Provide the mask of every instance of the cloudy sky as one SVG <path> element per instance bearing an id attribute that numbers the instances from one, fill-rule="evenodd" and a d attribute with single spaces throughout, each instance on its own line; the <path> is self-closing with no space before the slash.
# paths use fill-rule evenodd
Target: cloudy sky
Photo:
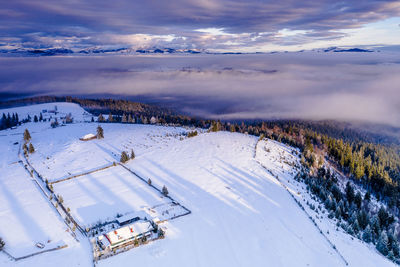
<path id="1" fill-rule="evenodd" d="M 19 47 L 32 48 L 64 47 L 74 49 L 93 47 L 128 47 L 137 48 L 164 47 L 205 49 L 211 51 L 241 51 L 246 52 L 280 50 L 294 50 L 333 46 L 376 45 L 400 45 L 400 1 L 368 0 L 336 1 L 332 0 L 307 1 L 284 0 L 278 1 L 248 0 L 244 1 L 230 0 L 177 0 L 159 1 L 149 0 L 145 1 L 131 0 L 62 0 L 14 0 L 3 2 L 0 11 L 0 49 L 11 49 Z"/>

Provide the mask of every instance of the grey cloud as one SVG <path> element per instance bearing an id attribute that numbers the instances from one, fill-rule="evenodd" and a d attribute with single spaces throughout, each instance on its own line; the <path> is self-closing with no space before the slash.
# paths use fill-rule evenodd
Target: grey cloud
<path id="1" fill-rule="evenodd" d="M 358 27 L 366 23 L 400 15 L 400 5 L 398 1 L 373 0 L 367 1 L 295 1 L 291 0 L 277 1 L 200 0 L 143 1 L 121 0 L 112 1 L 100 0 L 85 1 L 67 0 L 63 1 L 45 0 L 38 1 L 22 0 L 3 2 L 0 19 L 0 35 L 4 38 L 18 38 L 22 44 L 33 46 L 50 46 L 54 45 L 63 46 L 118 44 L 118 42 L 107 37 L 107 34 L 116 35 L 141 34 L 159 35 L 170 34 L 179 37 L 175 40 L 179 45 L 198 46 L 224 46 L 216 40 L 207 42 L 203 40 L 204 34 L 193 31 L 200 28 L 223 28 L 226 33 L 241 34 L 275 33 L 280 30 L 286 28 L 293 30 L 305 30 L 313 32 L 302 39 L 285 41 L 292 43 L 308 42 L 314 38 L 339 38 L 343 34 L 332 34 L 343 29 Z M 240 40 L 247 43 L 255 42 L 250 38 Z M 75 43 L 68 43 L 68 38 L 75 38 Z M 266 37 L 257 41 L 272 41 Z M 185 43 L 181 37 L 189 38 Z M 279 43 L 279 38 L 274 40 Z M 50 38 L 38 38 L 38 36 Z"/>

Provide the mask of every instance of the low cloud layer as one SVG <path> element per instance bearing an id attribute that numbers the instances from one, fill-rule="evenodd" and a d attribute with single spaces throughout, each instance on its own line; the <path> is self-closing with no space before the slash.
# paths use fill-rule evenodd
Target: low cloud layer
<path id="1" fill-rule="evenodd" d="M 117 96 L 153 103 L 159 103 L 193 115 L 223 119 L 294 118 L 356 120 L 376 122 L 400 126 L 400 99 L 398 89 L 400 82 L 400 53 L 326 53 L 306 52 L 304 53 L 285 53 L 257 55 L 191 55 L 101 56 L 17 58 L 0 58 L 0 94 L 6 96 L 11 94 L 32 95 Z"/>

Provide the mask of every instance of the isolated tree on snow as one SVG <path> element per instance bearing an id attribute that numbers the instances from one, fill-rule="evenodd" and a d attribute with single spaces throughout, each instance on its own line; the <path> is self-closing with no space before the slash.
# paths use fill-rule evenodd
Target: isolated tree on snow
<path id="1" fill-rule="evenodd" d="M 98 126 L 97 129 L 97 138 L 100 139 L 104 138 L 104 132 L 102 127 L 100 126 Z"/>
<path id="2" fill-rule="evenodd" d="M 54 128 L 58 127 L 59 125 L 57 118 L 54 118 L 56 119 L 52 122 L 51 123 L 51 127 Z"/>
<path id="3" fill-rule="evenodd" d="M 34 115 L 34 122 L 38 122 L 39 121 L 37 115 Z"/>
<path id="4" fill-rule="evenodd" d="M 23 146 L 24 153 L 27 153 L 28 151 L 28 147 L 25 142 Z"/>
<path id="5" fill-rule="evenodd" d="M 120 161 L 122 163 L 124 163 L 128 161 L 129 159 L 128 155 L 124 150 L 121 154 Z"/>
<path id="6" fill-rule="evenodd" d="M 43 121 L 43 116 L 41 112 L 39 116 L 39 121 Z"/>
<path id="7" fill-rule="evenodd" d="M 91 122 L 94 122 L 94 117 L 92 115 L 91 120 Z"/>
<path id="8" fill-rule="evenodd" d="M 149 178 L 147 182 L 149 186 L 150 185 L 152 184 L 152 183 L 151 179 Z"/>
<path id="9" fill-rule="evenodd" d="M 135 154 L 133 150 L 133 148 L 131 151 L 130 158 L 133 159 L 135 158 Z"/>
<path id="10" fill-rule="evenodd" d="M 31 142 L 29 145 L 29 153 L 34 153 L 35 151 L 34 147 Z"/>
<path id="11" fill-rule="evenodd" d="M 66 123 L 72 123 L 73 122 L 73 118 L 71 113 L 70 113 L 66 115 L 65 120 Z"/>
<path id="12" fill-rule="evenodd" d="M 164 185 L 162 189 L 162 192 L 164 196 L 167 196 L 169 193 L 167 187 Z"/>
<path id="13" fill-rule="evenodd" d="M 28 130 L 26 129 L 25 129 L 23 137 L 25 142 L 27 142 L 31 140 L 31 136 Z"/>

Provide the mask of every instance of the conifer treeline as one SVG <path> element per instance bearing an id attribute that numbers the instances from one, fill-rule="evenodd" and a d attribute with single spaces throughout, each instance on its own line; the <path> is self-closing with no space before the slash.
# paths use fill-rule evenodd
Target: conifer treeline
<path id="1" fill-rule="evenodd" d="M 18 125 L 19 123 L 19 117 L 17 113 L 12 113 L 11 116 L 9 112 L 7 115 L 4 112 L 0 120 L 0 130 L 7 129 Z"/>

